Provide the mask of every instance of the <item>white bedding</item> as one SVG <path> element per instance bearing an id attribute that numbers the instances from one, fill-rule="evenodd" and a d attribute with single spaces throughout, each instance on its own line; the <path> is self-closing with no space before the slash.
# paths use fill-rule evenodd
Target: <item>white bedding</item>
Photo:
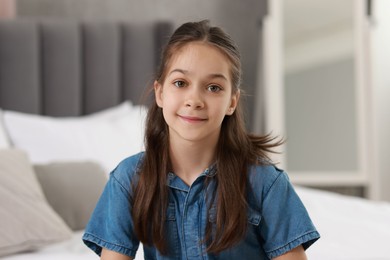
<path id="1" fill-rule="evenodd" d="M 390 259 L 390 203 L 380 202 L 376 202 L 348 196 L 339 195 L 334 193 L 298 187 L 296 190 L 307 208 L 312 219 L 321 235 L 321 238 L 307 250 L 308 259 L 321 260 L 381 260 Z"/>
<path id="2" fill-rule="evenodd" d="M 48 246 L 37 251 L 31 252 L 27 252 L 9 256 L 0 259 L 5 260 L 95 260 L 99 258 L 94 252 L 84 245 L 82 239 L 83 231 L 78 231 L 73 234 L 72 238 L 66 241 Z M 141 246 L 138 251 L 135 259 L 139 260 L 143 259 L 143 254 Z"/>
<path id="3" fill-rule="evenodd" d="M 86 259 L 84 260 L 93 259 L 98 259 L 97 255 L 86 247 L 83 243 L 81 239 L 83 231 L 78 231 L 73 234 L 71 239 L 66 241 L 48 246 L 38 251 L 22 253 L 2 258 L 2 259 L 7 260 L 47 260 L 51 259 L 56 260 L 69 260 Z"/>
<path id="4" fill-rule="evenodd" d="M 306 251 L 309 259 L 320 260 L 384 260 L 390 259 L 390 203 L 368 201 L 368 200 L 350 197 L 327 192 L 298 187 L 297 186 L 296 190 L 306 206 L 322 237 Z M 72 239 L 58 244 L 52 245 L 35 252 L 20 254 L 3 258 L 5 260 L 59 260 L 66 259 L 79 260 L 98 259 L 98 257 L 81 242 L 82 231 L 74 233 Z M 140 248 L 136 259 L 143 259 L 142 249 Z"/>

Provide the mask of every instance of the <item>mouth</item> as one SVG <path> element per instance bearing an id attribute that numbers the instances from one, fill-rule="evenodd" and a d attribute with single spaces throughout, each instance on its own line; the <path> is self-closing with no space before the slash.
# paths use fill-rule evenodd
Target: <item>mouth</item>
<path id="1" fill-rule="evenodd" d="M 178 115 L 180 119 L 181 119 L 186 122 L 191 123 L 196 123 L 203 122 L 207 120 L 208 119 L 200 117 L 188 116 Z"/>

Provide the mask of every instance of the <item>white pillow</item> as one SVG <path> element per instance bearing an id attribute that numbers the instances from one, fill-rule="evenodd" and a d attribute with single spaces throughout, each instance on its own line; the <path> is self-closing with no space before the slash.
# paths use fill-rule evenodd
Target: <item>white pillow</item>
<path id="1" fill-rule="evenodd" d="M 3 113 L 1 109 L 0 110 L 0 149 L 10 148 L 10 143 L 7 135 L 4 128 L 3 117 Z"/>
<path id="2" fill-rule="evenodd" d="M 112 118 L 114 117 L 126 115 L 131 112 L 134 107 L 130 101 L 125 101 L 120 104 L 103 110 L 88 115 L 82 116 L 82 118 L 87 119 L 95 119 L 99 120 L 105 118 Z M 71 119 L 75 119 L 74 116 L 73 118 L 69 118 Z M 77 119 L 81 117 L 76 117 Z M 64 118 L 62 119 L 67 119 L 65 118 Z"/>
<path id="3" fill-rule="evenodd" d="M 15 149 L 0 149 L 0 237 L 0 257 L 18 252 L 36 249 L 40 247 L 68 239 L 71 237 L 72 232 L 61 218 L 50 206 L 46 200 L 36 177 L 32 166 L 29 161 L 26 152 Z"/>
<path id="4" fill-rule="evenodd" d="M 130 102 L 126 102 L 116 107 L 99 112 L 91 115 L 78 117 L 69 117 L 57 118 L 10 111 L 4 111 L 4 122 L 12 143 L 16 147 L 24 150 L 28 152 L 31 162 L 35 164 L 42 164 L 54 162 L 77 161 L 91 160 L 100 163 L 107 173 L 113 169 L 119 162 L 126 157 L 143 150 L 143 138 L 144 120 L 147 110 L 140 106 L 132 106 Z"/>

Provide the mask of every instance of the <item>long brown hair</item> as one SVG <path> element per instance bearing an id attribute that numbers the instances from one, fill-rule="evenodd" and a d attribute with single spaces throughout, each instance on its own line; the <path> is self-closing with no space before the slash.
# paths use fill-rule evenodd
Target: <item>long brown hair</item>
<path id="1" fill-rule="evenodd" d="M 247 224 L 247 196 L 248 188 L 247 165 L 258 163 L 269 159 L 266 154 L 281 143 L 268 135 L 262 136 L 249 135 L 245 130 L 243 114 L 239 101 L 236 110 L 231 116 L 225 116 L 221 126 L 221 130 L 216 150 L 216 164 L 217 172 L 215 176 L 217 185 L 213 200 L 216 206 L 216 223 L 213 231 L 210 223 L 207 223 L 204 241 L 208 243 L 207 252 L 216 253 L 233 246 L 242 239 L 246 232 Z M 132 212 L 135 231 L 140 241 L 147 245 L 154 245 L 161 253 L 167 253 L 167 245 L 164 238 L 165 232 L 164 222 L 168 201 L 167 175 L 171 167 L 169 155 L 169 136 L 168 127 L 163 117 L 162 109 L 154 102 L 149 109 L 146 122 L 145 141 L 146 150 L 140 170 L 139 177 L 131 203 L 133 203 Z M 160 66 L 155 79 L 163 85 L 172 57 L 178 49 L 191 42 L 200 41 L 216 47 L 227 56 L 231 64 L 232 93 L 239 91 L 241 83 L 241 68 L 240 55 L 237 47 L 229 36 L 218 27 L 211 27 L 208 21 L 201 21 L 182 24 L 172 35 L 162 54 Z"/>

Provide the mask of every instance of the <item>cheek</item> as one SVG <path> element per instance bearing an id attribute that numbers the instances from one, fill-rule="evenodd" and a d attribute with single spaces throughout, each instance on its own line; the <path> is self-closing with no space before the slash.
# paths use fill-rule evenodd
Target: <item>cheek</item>
<path id="1" fill-rule="evenodd" d="M 169 94 L 165 94 L 161 100 L 161 106 L 164 118 L 167 119 L 171 113 L 172 113 L 176 110 L 175 107 L 175 100 L 171 98 Z"/>
<path id="2" fill-rule="evenodd" d="M 209 110 L 210 108 L 213 112 L 212 113 L 216 116 L 222 119 L 228 114 L 229 108 L 228 104 L 224 103 L 219 103 L 219 105 L 216 104 L 211 107 L 213 108 L 209 107 Z"/>
<path id="3" fill-rule="evenodd" d="M 166 124 L 169 126 L 171 126 L 173 124 L 175 116 L 174 117 L 174 113 L 173 109 L 170 108 L 172 107 L 170 107 L 166 105 L 166 107 L 165 105 L 163 109 L 162 107 L 162 115 Z"/>

